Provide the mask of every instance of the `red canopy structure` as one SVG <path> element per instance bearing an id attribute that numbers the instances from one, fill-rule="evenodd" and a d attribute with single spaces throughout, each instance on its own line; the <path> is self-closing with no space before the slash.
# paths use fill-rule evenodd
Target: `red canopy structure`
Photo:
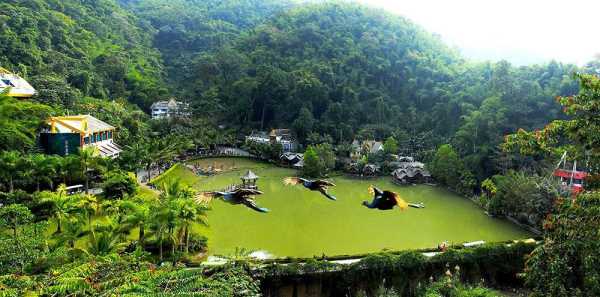
<path id="1" fill-rule="evenodd" d="M 580 193 L 584 190 L 583 182 L 588 175 L 588 173 L 584 171 L 577 170 L 577 163 L 578 162 L 574 161 L 572 169 L 566 169 L 566 159 L 567 153 L 565 152 L 562 157 L 553 173 L 553 175 L 559 178 L 562 186 L 568 188 L 574 196 Z M 561 164 L 565 164 L 564 165 L 563 169 L 560 168 Z"/>

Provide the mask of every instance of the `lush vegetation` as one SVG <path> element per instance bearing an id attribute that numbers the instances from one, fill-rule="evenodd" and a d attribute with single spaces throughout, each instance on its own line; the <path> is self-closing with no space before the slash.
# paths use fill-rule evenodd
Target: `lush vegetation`
<path id="1" fill-rule="evenodd" d="M 406 19 L 348 2 L 300 3 L 284 1 L 112 0 L 90 1 L 68 0 L 11 0 L 0 2 L 0 65 L 25 77 L 39 92 L 31 100 L 17 100 L 0 93 L 0 220 L 5 227 L 0 232 L 0 296 L 21 296 L 26 294 L 83 296 L 157 293 L 170 294 L 256 295 L 260 289 L 248 266 L 238 265 L 208 271 L 178 267 L 203 250 L 205 239 L 190 226 L 204 223 L 205 206 L 193 202 L 194 192 L 176 182 L 161 182 L 158 193 L 138 186 L 136 174 L 141 172 L 145 181 L 173 165 L 177 158 L 195 149 L 239 144 L 241 136 L 253 130 L 293 128 L 302 148 L 306 146 L 304 175 L 323 176 L 343 167 L 353 140 L 385 140 L 384 152 L 362 157 L 360 164 L 379 163 L 386 173 L 392 154 L 410 155 L 428 163 L 429 170 L 440 184 L 467 196 L 477 195 L 479 203 L 492 215 L 508 215 L 545 232 L 546 242 L 533 252 L 526 265 L 526 281 L 536 296 L 599 296 L 598 255 L 598 167 L 600 163 L 599 121 L 600 80 L 593 74 L 600 66 L 596 60 L 583 67 L 554 62 L 516 68 L 507 62 L 473 63 L 465 60 L 436 37 Z M 42 155 L 36 139 L 49 115 L 91 114 L 119 128 L 115 140 L 126 149 L 118 160 L 105 160 L 86 150 L 66 157 Z M 571 201 L 549 176 L 549 169 L 566 150 L 571 161 L 579 160 L 591 174 L 586 183 L 588 192 Z M 146 112 L 152 102 L 174 96 L 192 103 L 192 117 L 163 121 L 150 120 Z M 445 280 L 433 283 L 423 292 L 430 295 L 459 296 L 467 289 L 455 280 L 457 270 Z M 248 144 L 248 149 L 261 158 L 278 160 L 282 147 Z M 101 188 L 103 195 L 67 195 L 64 185 L 83 184 L 86 191 Z M 487 273 L 504 264 L 500 261 L 484 268 Z M 476 288 L 470 296 L 488 295 Z M 507 256 L 517 266 L 522 263 L 521 259 Z M 173 264 L 160 266 L 154 264 L 169 261 Z M 384 288 L 381 294 L 392 295 Z"/>
<path id="2" fill-rule="evenodd" d="M 388 292 L 390 296 L 460 296 L 469 292 L 480 292 L 478 296 L 496 296 L 482 288 L 469 288 L 461 283 L 466 282 L 499 286 L 518 284 L 517 273 L 524 269 L 524 258 L 534 249 L 535 245 L 520 242 L 509 245 L 502 243 L 482 246 L 471 249 L 452 248 L 448 251 L 431 257 L 426 257 L 419 251 L 407 251 L 395 253 L 382 253 L 368 255 L 359 262 L 349 265 L 341 265 L 330 262 L 309 259 L 302 263 L 290 263 L 286 265 L 273 264 L 264 268 L 264 277 L 261 282 L 262 286 L 284 287 L 296 283 L 299 279 L 308 286 L 313 285 L 334 296 L 354 295 L 356 291 L 362 290 L 369 296 L 377 296 L 378 291 Z"/>
<path id="3" fill-rule="evenodd" d="M 32 82 L 40 92 L 39 101 L 68 108 L 82 96 L 110 99 L 126 98 L 135 103 L 146 105 L 166 91 L 161 80 L 162 73 L 159 52 L 151 47 L 153 29 L 135 22 L 136 18 L 112 1 L 52 1 L 29 0 L 25 1 L 4 1 L 0 6 L 0 45 L 0 63 L 6 68 L 19 72 Z"/>
<path id="4" fill-rule="evenodd" d="M 598 245 L 600 237 L 598 230 L 599 199 L 597 170 L 599 146 L 597 135 L 597 130 L 599 121 L 598 110 L 600 99 L 600 78 L 593 75 L 578 75 L 581 83 L 581 90 L 578 95 L 557 98 L 564 107 L 564 111 L 572 117 L 567 120 L 557 120 L 547 125 L 543 130 L 531 132 L 521 130 L 507 138 L 505 150 L 519 150 L 522 154 L 549 155 L 569 151 L 576 158 L 585 157 L 591 174 L 587 185 L 589 193 L 582 194 L 573 199 L 567 196 L 560 197 L 555 200 L 555 207 L 544 222 L 546 240 L 544 245 L 536 249 L 527 263 L 527 282 L 534 290 L 534 296 L 594 296 L 600 293 L 600 277 L 595 266 L 600 258 L 600 249 Z"/>

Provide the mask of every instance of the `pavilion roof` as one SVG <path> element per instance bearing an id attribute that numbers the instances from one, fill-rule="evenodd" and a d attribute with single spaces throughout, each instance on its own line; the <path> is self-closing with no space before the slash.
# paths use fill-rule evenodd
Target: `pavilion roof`
<path id="1" fill-rule="evenodd" d="M 249 169 L 245 175 L 241 177 L 241 179 L 246 180 L 254 180 L 260 178 L 252 171 L 250 170 Z"/>

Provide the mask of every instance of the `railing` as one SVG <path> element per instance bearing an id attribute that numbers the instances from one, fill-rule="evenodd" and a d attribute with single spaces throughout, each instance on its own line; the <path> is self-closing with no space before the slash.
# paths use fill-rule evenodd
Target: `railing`
<path id="1" fill-rule="evenodd" d="M 185 155 L 191 157 L 198 157 L 202 158 L 213 157 L 253 157 L 255 156 L 246 151 L 238 148 L 233 148 L 224 147 L 211 150 L 201 150 Z"/>
<path id="2" fill-rule="evenodd" d="M 241 185 L 236 184 L 232 184 L 230 185 L 225 188 L 220 191 L 222 192 L 232 192 L 242 187 L 241 186 Z"/>
<path id="3" fill-rule="evenodd" d="M 219 147 L 213 150 L 199 150 L 197 151 L 184 153 L 183 155 L 177 157 L 173 160 L 164 164 L 157 165 L 150 168 L 150 172 L 146 172 L 146 175 L 140 180 L 143 182 L 148 182 L 157 176 L 163 173 L 169 169 L 174 165 L 178 163 L 187 161 L 191 159 L 198 158 L 226 157 L 242 157 L 255 158 L 255 156 L 246 151 L 238 148 L 224 147 Z M 147 170 L 140 170 L 141 172 L 145 172 Z"/>

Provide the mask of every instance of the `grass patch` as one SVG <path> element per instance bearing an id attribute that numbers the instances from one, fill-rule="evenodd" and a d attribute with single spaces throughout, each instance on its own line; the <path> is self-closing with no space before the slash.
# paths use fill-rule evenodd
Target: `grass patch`
<path id="1" fill-rule="evenodd" d="M 191 186 L 197 183 L 199 177 L 190 170 L 183 165 L 178 163 L 172 167 L 164 173 L 152 180 L 150 183 L 156 186 L 158 186 L 162 183 L 166 182 L 168 180 L 180 180 L 181 183 Z"/>
<path id="2" fill-rule="evenodd" d="M 140 186 L 137 196 L 143 199 L 144 200 L 149 200 L 151 199 L 158 198 L 159 194 L 155 191 L 149 188 L 144 186 Z"/>

